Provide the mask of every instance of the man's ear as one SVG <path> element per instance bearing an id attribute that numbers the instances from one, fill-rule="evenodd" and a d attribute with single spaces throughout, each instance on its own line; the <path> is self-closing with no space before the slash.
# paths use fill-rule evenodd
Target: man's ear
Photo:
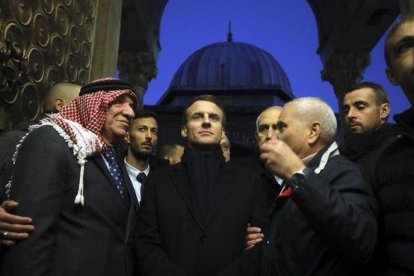
<path id="1" fill-rule="evenodd" d="M 54 108 L 58 113 L 65 105 L 65 101 L 62 99 L 59 98 L 55 100 L 54 103 Z"/>
<path id="2" fill-rule="evenodd" d="M 130 136 L 129 132 L 127 132 L 127 135 L 125 136 L 125 140 L 129 145 L 131 143 Z"/>
<path id="3" fill-rule="evenodd" d="M 184 124 L 181 128 L 181 135 L 183 138 L 187 138 L 187 129 L 185 125 Z"/>
<path id="4" fill-rule="evenodd" d="M 256 130 L 255 134 L 256 142 L 259 142 L 258 133 Z"/>
<path id="5" fill-rule="evenodd" d="M 379 113 L 381 121 L 383 122 L 387 121 L 388 118 L 390 114 L 391 110 L 390 104 L 388 103 L 385 103 L 381 104 L 379 108 L 380 110 L 380 115 Z"/>
<path id="6" fill-rule="evenodd" d="M 321 126 L 319 122 L 317 121 L 316 121 L 312 123 L 311 124 L 309 128 L 308 141 L 309 144 L 314 144 L 319 140 L 321 133 Z"/>
<path id="7" fill-rule="evenodd" d="M 398 83 L 395 78 L 394 73 L 391 68 L 387 67 L 386 70 L 386 74 L 389 81 L 394 85 L 398 85 Z"/>

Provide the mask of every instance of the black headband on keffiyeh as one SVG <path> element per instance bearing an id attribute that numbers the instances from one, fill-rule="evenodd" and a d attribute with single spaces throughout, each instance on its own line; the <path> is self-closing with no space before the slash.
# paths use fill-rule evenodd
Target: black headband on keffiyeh
<path id="1" fill-rule="evenodd" d="M 80 91 L 80 96 L 87 94 L 92 93 L 99 91 L 107 91 L 126 90 L 130 90 L 136 93 L 136 92 L 132 85 L 128 82 L 121 80 L 109 78 L 104 78 L 106 79 L 100 79 L 90 83 L 82 87 Z"/>

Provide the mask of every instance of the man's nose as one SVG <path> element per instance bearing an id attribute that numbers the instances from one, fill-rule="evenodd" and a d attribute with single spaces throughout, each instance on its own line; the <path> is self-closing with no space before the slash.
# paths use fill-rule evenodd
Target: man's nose
<path id="1" fill-rule="evenodd" d="M 278 128 L 277 130 L 276 128 L 275 133 L 275 138 L 279 140 L 280 133 Z"/>
<path id="2" fill-rule="evenodd" d="M 152 135 L 153 135 L 150 129 L 148 129 L 145 133 L 145 137 L 147 140 L 151 140 L 152 139 Z"/>
<path id="3" fill-rule="evenodd" d="M 275 130 L 271 127 L 270 126 L 266 135 L 266 139 L 269 140 L 276 134 L 276 130 Z"/>
<path id="4" fill-rule="evenodd" d="M 202 121 L 203 125 L 211 125 L 211 121 L 208 115 L 207 115 L 205 116 L 204 116 Z"/>
<path id="5" fill-rule="evenodd" d="M 122 114 L 128 118 L 131 119 L 133 119 L 135 115 L 133 108 L 128 104 L 126 105 L 125 105 L 122 111 Z"/>
<path id="6" fill-rule="evenodd" d="M 346 115 L 345 113 L 346 118 L 353 118 L 355 117 L 355 113 L 353 108 L 350 108 L 346 113 Z"/>

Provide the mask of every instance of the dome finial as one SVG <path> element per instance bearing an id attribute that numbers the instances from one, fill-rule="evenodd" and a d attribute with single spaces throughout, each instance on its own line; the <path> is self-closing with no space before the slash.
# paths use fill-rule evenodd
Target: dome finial
<path id="1" fill-rule="evenodd" d="M 231 31 L 231 23 L 230 21 L 228 27 L 227 42 L 233 42 L 233 35 Z"/>

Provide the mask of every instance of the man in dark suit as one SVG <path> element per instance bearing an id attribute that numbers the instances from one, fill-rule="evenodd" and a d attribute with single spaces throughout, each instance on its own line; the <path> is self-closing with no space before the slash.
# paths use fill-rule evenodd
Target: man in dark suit
<path id="1" fill-rule="evenodd" d="M 127 243 L 136 218 L 136 211 L 130 198 L 135 195 L 123 166 L 119 165 L 113 147 L 126 136 L 130 121 L 134 116 L 133 107 L 137 101 L 131 85 L 122 81 L 109 78 L 98 80 L 81 88 L 81 96 L 69 104 L 57 115 L 51 116 L 41 121 L 41 125 L 33 129 L 22 143 L 17 155 L 14 172 L 9 192 L 10 198 L 20 202 L 15 214 L 32 217 L 36 229 L 28 238 L 7 249 L 4 253 L 1 265 L 1 275 L 64 275 L 132 275 L 133 262 L 132 255 Z"/>
<path id="2" fill-rule="evenodd" d="M 181 163 L 155 171 L 147 180 L 145 193 L 138 217 L 136 235 L 136 247 L 140 271 L 143 276 L 150 275 L 181 275 L 194 276 L 215 275 L 238 258 L 244 250 L 245 229 L 249 222 L 260 226 L 265 219 L 267 213 L 263 205 L 263 192 L 258 191 L 261 187 L 259 178 L 255 173 L 244 169 L 224 160 L 220 145 L 226 115 L 221 105 L 213 96 L 205 95 L 194 99 L 186 109 L 183 116 L 182 136 L 187 139 L 187 146 Z"/>
<path id="3" fill-rule="evenodd" d="M 141 200 L 144 189 L 146 179 L 150 172 L 169 165 L 167 160 L 160 159 L 152 155 L 152 153 L 158 142 L 158 130 L 157 113 L 147 110 L 139 110 L 135 112 L 135 116 L 130 125 L 126 138 L 128 145 L 124 162 L 128 174 L 134 188 L 138 205 Z"/>
<path id="4" fill-rule="evenodd" d="M 143 173 L 147 176 L 150 172 L 163 167 L 168 166 L 168 161 L 160 159 L 150 154 L 157 145 L 158 129 L 157 115 L 153 112 L 145 110 L 138 110 L 130 124 L 126 139 L 128 146 L 126 152 L 121 146 L 117 149 L 119 157 L 124 157 L 123 160 L 126 170 L 135 192 L 136 197 L 131 197 L 137 209 L 141 198 L 141 181 L 146 181 L 138 177 L 139 173 Z M 3 245 L 10 246 L 14 245 L 16 241 L 27 238 L 34 229 L 31 218 L 19 216 L 8 212 L 4 209 L 0 207 L 0 230 L 7 233 L 7 237 L 2 240 Z M 12 206 L 11 210 L 18 206 L 18 202 L 11 200 L 3 202 L 8 206 Z"/>
<path id="5" fill-rule="evenodd" d="M 260 159 L 260 153 L 258 151 L 249 156 L 235 159 L 233 161 L 243 167 L 253 170 L 259 174 L 266 192 L 269 206 L 273 200 L 281 190 L 281 186 L 279 183 L 283 180 L 267 171 Z M 259 147 L 276 135 L 276 127 L 278 119 L 282 109 L 282 107 L 276 106 L 268 107 L 260 113 L 256 120 L 256 131 L 255 136 Z M 262 229 L 253 225 L 247 229 L 246 245 L 246 249 L 251 249 L 256 243 L 261 242 L 264 236 L 262 232 Z"/>
<path id="6" fill-rule="evenodd" d="M 16 240 L 24 239 L 28 237 L 28 232 L 32 232 L 34 229 L 31 224 L 31 219 L 26 217 L 21 217 L 7 213 L 7 210 L 14 210 L 18 205 L 18 203 L 12 200 L 7 200 L 3 202 L 4 190 L 6 184 L 9 180 L 11 176 L 13 168 L 13 163 L 12 158 L 18 144 L 21 139 L 28 131 L 28 125 L 20 125 L 18 129 L 5 132 L 0 135 L 0 199 L 2 203 L 0 209 L 0 225 L 1 233 L 3 237 L 1 241 L 2 245 L 9 246 L 14 244 Z M 47 113 L 56 113 L 73 100 L 79 96 L 81 86 L 73 83 L 62 82 L 56 84 L 48 91 L 42 104 L 43 113 L 40 115 L 40 119 L 45 118 Z M 6 237 L 3 236 L 7 233 Z"/>

